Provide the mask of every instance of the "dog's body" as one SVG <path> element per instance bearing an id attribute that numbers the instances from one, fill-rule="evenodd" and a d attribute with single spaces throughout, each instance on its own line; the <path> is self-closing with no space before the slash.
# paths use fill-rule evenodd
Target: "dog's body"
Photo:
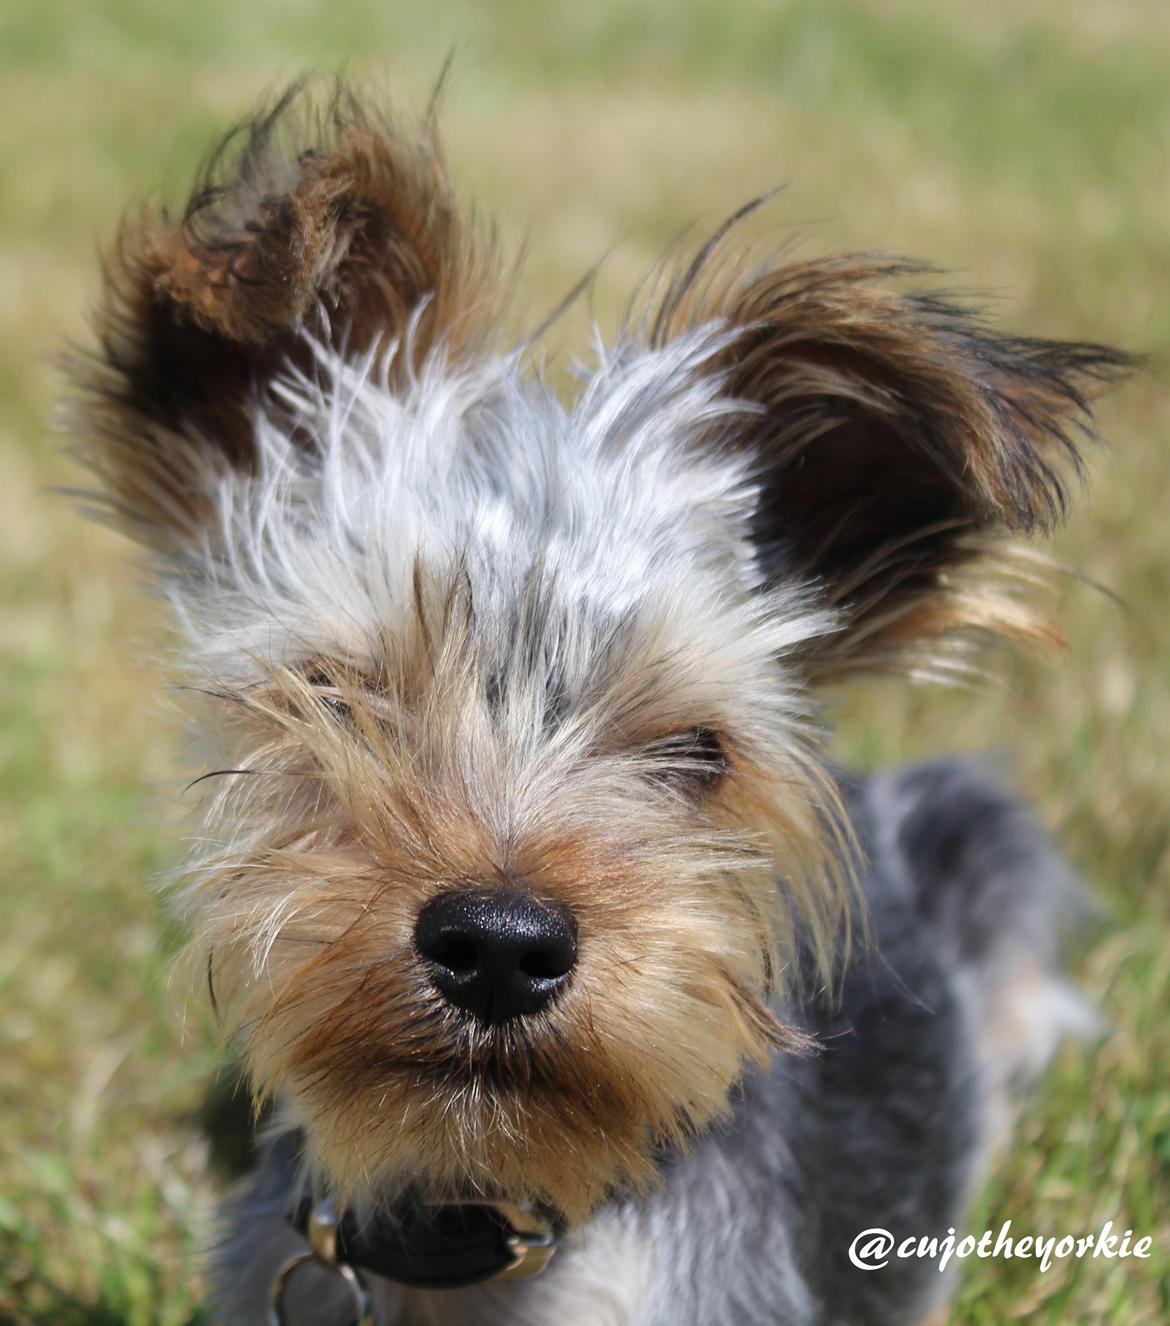
<path id="1" fill-rule="evenodd" d="M 214 758 L 214 783 L 183 903 L 215 1010 L 235 1039 L 258 1099 L 280 1099 L 279 1121 L 260 1167 L 230 1204 L 212 1278 L 227 1322 L 263 1321 L 282 1262 L 307 1245 L 286 1219 L 303 1194 L 339 1204 L 360 1233 L 468 1202 L 538 1213 L 562 1244 L 540 1278 L 407 1290 L 364 1268 L 383 1323 L 915 1323 L 946 1297 L 931 1263 L 903 1258 L 869 1274 L 848 1263 L 849 1241 L 869 1225 L 926 1238 L 956 1225 L 1007 1119 L 1010 1086 L 1042 1064 L 1072 1006 L 1055 972 L 1055 934 L 1073 891 L 1058 860 L 1019 807 L 973 770 L 950 764 L 851 785 L 819 756 L 810 686 L 872 671 L 944 672 L 979 635 L 1042 636 L 1046 629 L 1011 589 L 998 535 L 1048 525 L 1063 508 L 1060 462 L 1077 463 L 1070 435 L 1088 423 L 1085 387 L 1124 365 L 1104 348 L 999 337 L 942 295 L 899 290 L 913 267 L 881 258 L 757 266 L 728 255 L 726 230 L 678 272 L 565 407 L 520 354 L 495 350 L 492 270 L 467 236 L 428 136 L 406 140 L 341 96 L 312 148 L 280 146 L 284 109 L 253 124 L 233 170 L 197 190 L 183 224 L 145 215 L 123 232 L 77 426 L 120 523 L 155 551 Z M 341 1324 L 350 1310 L 342 1281 L 304 1268 L 285 1285 L 286 1320 Z"/>

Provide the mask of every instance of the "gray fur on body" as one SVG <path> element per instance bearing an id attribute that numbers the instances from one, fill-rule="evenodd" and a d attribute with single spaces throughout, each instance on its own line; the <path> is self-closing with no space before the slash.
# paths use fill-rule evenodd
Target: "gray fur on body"
<path id="1" fill-rule="evenodd" d="M 823 1046 L 814 1057 L 781 1056 L 743 1083 L 730 1120 L 698 1141 L 688 1154 L 664 1159 L 662 1186 L 645 1198 L 618 1198 L 564 1241 L 546 1274 L 535 1280 L 440 1292 L 409 1291 L 380 1281 L 374 1286 L 380 1326 L 823 1326 L 839 1323 L 909 1326 L 937 1306 L 949 1287 L 933 1261 L 892 1259 L 882 1271 L 853 1269 L 846 1254 L 855 1233 L 879 1225 L 898 1237 L 941 1235 L 962 1224 L 964 1210 L 1002 1133 L 1011 1087 L 1041 1065 L 1077 1007 L 1056 972 L 1056 938 L 1078 893 L 1063 862 L 1022 805 L 968 763 L 946 761 L 859 781 L 850 792 L 854 822 L 869 863 L 862 886 L 871 934 L 846 965 L 839 997 L 806 997 L 796 1014 Z M 227 1326 L 265 1323 L 275 1268 L 305 1245 L 285 1224 L 296 1174 L 278 1140 L 224 1208 L 224 1229 L 212 1267 L 217 1306 Z M 326 1274 L 311 1268 L 295 1279 L 287 1316 L 291 1326 L 340 1326 L 349 1320 L 345 1298 Z"/>

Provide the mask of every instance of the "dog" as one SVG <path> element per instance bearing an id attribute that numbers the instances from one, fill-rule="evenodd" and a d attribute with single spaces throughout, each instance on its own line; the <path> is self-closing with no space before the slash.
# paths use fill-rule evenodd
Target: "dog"
<path id="1" fill-rule="evenodd" d="M 1107 347 L 1000 335 L 912 262 L 871 255 L 796 261 L 738 242 L 741 211 L 690 256 L 660 263 L 567 402 L 543 379 L 532 339 L 504 340 L 508 267 L 454 201 L 430 114 L 408 129 L 343 88 L 323 106 L 297 89 L 233 132 L 208 160 L 181 218 L 148 208 L 129 214 L 107 259 L 93 349 L 75 362 L 71 429 L 98 484 L 100 513 L 146 547 L 176 624 L 174 654 L 206 761 L 189 866 L 173 892 L 197 972 L 266 1122 L 257 1163 L 226 1199 L 208 1278 L 223 1322 L 476 1326 L 815 1326 L 942 1321 L 953 1280 L 920 1259 L 859 1271 L 847 1255 L 856 1232 L 880 1225 L 899 1238 L 953 1233 L 1010 1126 L 1013 1102 L 1082 1013 L 1058 955 L 1080 888 L 1028 810 L 974 764 L 957 758 L 861 779 L 825 756 L 819 690 L 872 674 L 950 678 L 973 667 L 983 640 L 1049 638 L 1007 539 L 1048 530 L 1062 517 L 1096 390 L 1126 371 L 1126 356 Z"/>

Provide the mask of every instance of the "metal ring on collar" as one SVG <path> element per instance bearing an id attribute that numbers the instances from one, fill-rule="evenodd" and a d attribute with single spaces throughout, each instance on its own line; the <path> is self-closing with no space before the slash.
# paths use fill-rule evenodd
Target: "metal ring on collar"
<path id="1" fill-rule="evenodd" d="M 273 1284 L 268 1326 L 287 1326 L 283 1305 L 285 1290 L 295 1271 L 305 1263 L 312 1262 L 339 1276 L 349 1289 L 354 1317 L 353 1326 L 376 1326 L 370 1301 L 359 1272 L 345 1264 L 329 1265 L 323 1262 L 312 1252 L 304 1252 L 288 1260 L 279 1270 Z"/>
<path id="2" fill-rule="evenodd" d="M 338 1216 L 331 1202 L 323 1200 L 314 1204 L 309 1216 L 307 1232 L 310 1250 L 293 1256 L 280 1267 L 273 1282 L 268 1326 L 287 1326 L 283 1306 L 286 1289 L 296 1270 L 306 1263 L 311 1262 L 340 1277 L 349 1291 L 354 1315 L 354 1326 L 375 1326 L 371 1304 L 364 1282 L 356 1268 L 338 1260 L 337 1249 Z"/>

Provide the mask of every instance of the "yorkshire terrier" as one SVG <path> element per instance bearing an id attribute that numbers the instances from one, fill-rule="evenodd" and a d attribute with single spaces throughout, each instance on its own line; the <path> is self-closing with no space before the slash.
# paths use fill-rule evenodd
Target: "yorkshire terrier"
<path id="1" fill-rule="evenodd" d="M 868 674 L 953 675 L 986 637 L 1045 638 L 1008 536 L 1047 530 L 1062 516 L 1095 388 L 1124 371 L 1125 356 L 1101 346 L 1001 336 L 907 261 L 872 255 L 795 261 L 737 244 L 739 213 L 689 258 L 657 267 L 570 401 L 543 380 L 531 343 L 501 344 L 506 284 L 492 246 L 456 207 L 428 116 L 407 132 L 344 90 L 316 111 L 296 92 L 236 131 L 210 159 L 181 218 L 147 208 L 129 216 L 107 261 L 94 351 L 77 362 L 73 428 L 108 517 L 148 548 L 177 623 L 177 658 L 208 758 L 189 871 L 175 893 L 201 980 L 267 1123 L 257 1164 L 226 1201 L 209 1280 L 223 1322 L 401 1326 L 818 1326 L 941 1321 L 953 1281 L 917 1258 L 862 1272 L 847 1257 L 859 1230 L 943 1236 L 962 1216 L 1006 1130 L 1015 1096 L 1081 1012 L 1056 953 L 1078 886 L 1027 810 L 975 767 L 957 759 L 860 779 L 832 767 L 822 749 L 816 690 Z"/>

